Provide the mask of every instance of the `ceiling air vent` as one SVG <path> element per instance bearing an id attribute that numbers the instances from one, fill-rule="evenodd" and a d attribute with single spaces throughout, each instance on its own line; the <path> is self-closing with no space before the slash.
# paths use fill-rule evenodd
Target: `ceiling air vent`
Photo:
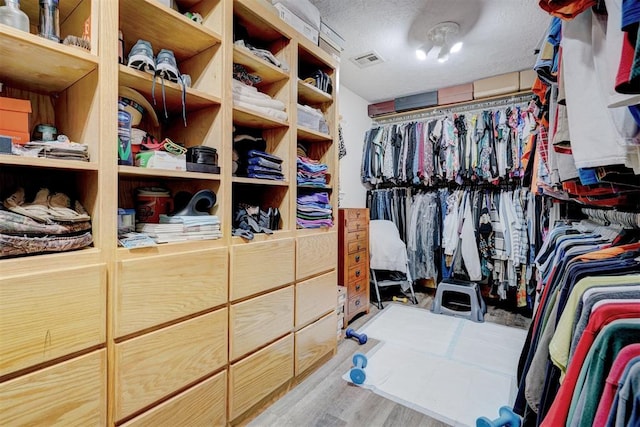
<path id="1" fill-rule="evenodd" d="M 378 64 L 384 62 L 384 60 L 377 52 L 373 51 L 367 52 L 350 58 L 351 61 L 361 68 L 363 68 Z"/>

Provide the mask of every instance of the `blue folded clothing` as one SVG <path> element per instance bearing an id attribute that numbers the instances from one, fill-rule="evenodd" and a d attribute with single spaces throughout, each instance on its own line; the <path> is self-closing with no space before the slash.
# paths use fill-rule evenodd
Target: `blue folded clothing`
<path id="1" fill-rule="evenodd" d="M 257 150 L 249 150 L 248 153 L 248 159 L 258 157 L 280 164 L 283 162 L 282 159 L 272 154 Z"/>
<path id="2" fill-rule="evenodd" d="M 262 157 L 251 157 L 250 159 L 249 157 L 247 163 L 250 165 L 255 165 L 264 167 L 279 171 L 282 170 L 282 165 L 276 162 L 271 161 L 266 159 Z"/>

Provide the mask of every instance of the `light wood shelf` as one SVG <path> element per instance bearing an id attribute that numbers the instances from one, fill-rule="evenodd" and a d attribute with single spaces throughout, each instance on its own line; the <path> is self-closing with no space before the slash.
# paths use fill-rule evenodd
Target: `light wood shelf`
<path id="1" fill-rule="evenodd" d="M 177 171 L 161 169 L 136 167 L 137 166 L 118 166 L 118 171 L 120 176 L 139 177 L 149 177 L 164 178 L 185 179 L 204 180 L 213 181 L 218 181 L 222 178 L 220 174 L 214 174 L 198 172 L 184 171 Z"/>
<path id="2" fill-rule="evenodd" d="M 53 94 L 63 91 L 90 73 L 97 69 L 98 63 L 97 57 L 80 48 L 67 46 L 0 24 L 0 58 L 26 58 L 21 61 L 11 60 L 3 60 L 0 69 L 0 79 L 5 84 L 40 93 Z"/>
<path id="3" fill-rule="evenodd" d="M 59 2 L 59 20 L 61 23 L 66 21 L 66 20 L 70 15 L 84 0 L 67 0 Z M 32 24 L 37 23 L 39 14 L 39 2 L 33 1 L 26 1 L 22 0 L 20 4 L 21 10 L 25 12 L 29 17 Z"/>
<path id="4" fill-rule="evenodd" d="M 191 20 L 178 12 L 163 5 L 155 0 L 120 0 L 120 29 L 131 40 L 143 39 L 150 42 L 155 54 L 161 49 L 168 49 L 173 51 L 178 62 L 185 60 L 221 42 L 222 38 L 221 34 Z"/>
<path id="5" fill-rule="evenodd" d="M 249 23 L 251 38 L 259 39 L 263 42 L 271 42 L 284 38 L 291 39 L 292 32 L 296 32 L 290 26 L 281 20 L 276 13 L 276 9 L 267 2 L 258 2 L 251 0 L 236 0 L 234 3 L 234 14 L 240 18 L 240 20 Z"/>
<path id="6" fill-rule="evenodd" d="M 153 104 L 153 83 L 154 78 L 151 74 L 122 65 L 119 65 L 119 85 L 129 87 L 136 90 L 142 94 Z M 221 104 L 221 98 L 192 88 L 186 87 L 186 100 L 185 105 L 187 112 Z M 176 83 L 165 81 L 164 84 L 165 98 L 168 111 L 175 112 L 182 112 L 182 87 Z M 156 108 L 163 108 L 162 103 L 162 89 L 160 80 L 156 78 L 155 87 L 155 92 Z"/>
<path id="7" fill-rule="evenodd" d="M 312 129 L 302 126 L 297 126 L 297 135 L 298 139 L 307 141 L 316 142 L 332 142 L 333 140 L 331 135 L 316 131 Z"/>
<path id="8" fill-rule="evenodd" d="M 32 167 L 58 169 L 92 171 L 97 171 L 99 165 L 95 162 L 86 162 L 75 160 L 67 160 L 55 159 L 26 157 L 7 155 L 0 155 L 0 165 L 10 165 Z"/>
<path id="9" fill-rule="evenodd" d="M 252 128 L 267 129 L 290 126 L 287 122 L 266 116 L 241 107 L 237 107 L 233 106 L 233 120 L 235 124 Z"/>
<path id="10" fill-rule="evenodd" d="M 249 49 L 234 45 L 233 50 L 233 62 L 243 65 L 252 73 L 259 75 L 262 79 L 262 81 L 258 86 L 275 82 L 289 78 L 289 74 L 284 70 L 253 54 Z"/>
<path id="11" fill-rule="evenodd" d="M 263 179 L 243 177 L 232 177 L 232 183 L 242 184 L 261 185 L 283 187 L 288 187 L 290 183 L 286 181 Z"/>
<path id="12" fill-rule="evenodd" d="M 307 83 L 300 79 L 298 79 L 298 98 L 300 103 L 305 104 L 318 104 L 333 101 L 333 96 L 319 89 L 312 85 Z"/>
<path id="13" fill-rule="evenodd" d="M 151 256 L 166 255 L 211 249 L 220 248 L 225 246 L 224 239 L 212 239 L 208 240 L 195 240 L 175 242 L 158 244 L 154 246 L 135 248 L 129 248 L 117 247 L 116 259 L 120 261 L 125 260 L 142 258 Z"/>

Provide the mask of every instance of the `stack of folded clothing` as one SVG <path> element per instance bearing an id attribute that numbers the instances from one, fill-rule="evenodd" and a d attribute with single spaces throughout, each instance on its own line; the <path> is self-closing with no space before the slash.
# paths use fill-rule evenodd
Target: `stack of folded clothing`
<path id="1" fill-rule="evenodd" d="M 319 161 L 310 159 L 302 156 L 297 156 L 297 184 L 300 186 L 308 186 L 321 188 L 325 188 L 327 185 L 327 165 L 319 162 Z"/>
<path id="2" fill-rule="evenodd" d="M 69 141 L 31 141 L 24 145 L 25 150 L 31 153 L 37 153 L 38 157 L 43 157 L 55 159 L 73 160 L 84 161 L 88 162 L 90 160 L 89 156 L 88 145 Z"/>
<path id="3" fill-rule="evenodd" d="M 243 40 L 235 40 L 234 45 L 248 50 L 257 56 L 267 61 L 280 68 L 284 71 L 289 71 L 289 68 L 287 64 L 277 58 L 268 50 L 255 47 L 247 41 Z"/>
<path id="4" fill-rule="evenodd" d="M 196 215 L 192 216 L 182 215 L 176 215 L 172 216 L 164 215 L 160 215 L 160 224 L 144 223 L 140 223 L 136 225 L 136 231 L 147 235 L 153 239 L 156 243 L 165 243 L 192 240 L 209 240 L 218 239 L 222 237 L 219 218 L 215 215 Z"/>
<path id="5" fill-rule="evenodd" d="M 319 192 L 311 194 L 297 196 L 297 225 L 301 228 L 312 228 L 333 227 L 332 214 L 332 208 L 329 202 L 329 195 L 325 192 Z"/>
<path id="6" fill-rule="evenodd" d="M 284 176 L 282 172 L 282 159 L 276 156 L 260 150 L 249 150 L 247 154 L 247 177 L 252 178 L 279 180 L 284 180 Z"/>
<path id="7" fill-rule="evenodd" d="M 282 121 L 286 121 L 288 117 L 286 112 L 284 103 L 278 100 L 272 98 L 268 95 L 259 91 L 254 87 L 243 83 L 233 78 L 233 102 L 234 106 L 244 108 Z"/>

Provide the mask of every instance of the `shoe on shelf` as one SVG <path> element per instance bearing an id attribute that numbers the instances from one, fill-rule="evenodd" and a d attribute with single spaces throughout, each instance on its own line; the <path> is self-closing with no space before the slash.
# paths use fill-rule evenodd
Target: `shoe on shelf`
<path id="1" fill-rule="evenodd" d="M 176 60 L 173 51 L 166 49 L 161 49 L 158 54 L 156 58 L 156 75 L 161 77 L 174 83 L 180 83 L 180 73 L 178 69 Z"/>
<path id="2" fill-rule="evenodd" d="M 155 105 L 155 77 L 160 77 L 162 88 L 162 95 L 165 117 L 168 118 L 166 106 L 165 92 L 164 83 L 165 79 L 177 84 L 180 84 L 182 91 L 181 99 L 182 101 L 182 115 L 185 128 L 187 126 L 186 115 L 186 87 L 191 85 L 190 77 L 183 79 L 178 69 L 176 60 L 173 51 L 166 49 L 161 49 L 156 58 L 155 75 L 152 90 L 152 95 Z"/>
<path id="3" fill-rule="evenodd" d="M 156 73 L 156 63 L 153 54 L 151 43 L 145 40 L 139 39 L 132 48 L 129 53 L 127 66 L 136 69 L 155 75 Z"/>

